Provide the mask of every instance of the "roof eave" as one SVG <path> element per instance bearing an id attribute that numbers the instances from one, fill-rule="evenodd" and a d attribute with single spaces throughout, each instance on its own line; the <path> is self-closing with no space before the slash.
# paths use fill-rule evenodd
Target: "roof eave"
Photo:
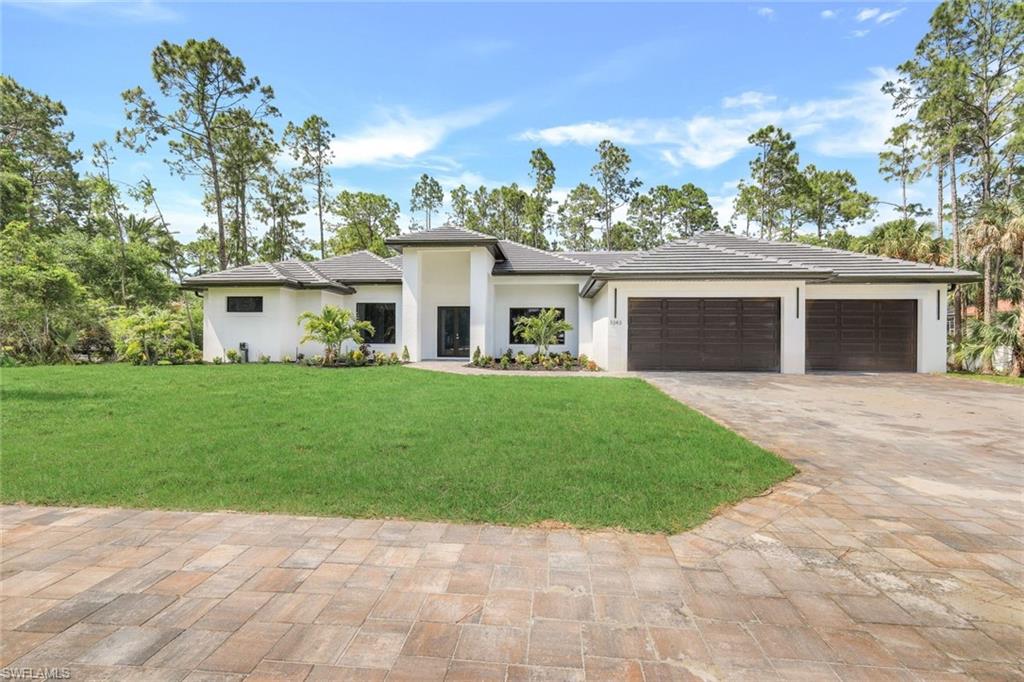
<path id="1" fill-rule="evenodd" d="M 572 276 L 578 277 L 591 275 L 594 269 L 581 269 L 579 270 L 532 270 L 528 271 L 506 270 L 498 271 L 492 270 L 492 276 L 553 276 L 557 275 Z"/>
<path id="2" fill-rule="evenodd" d="M 824 283 L 829 284 L 850 284 L 854 283 L 865 284 L 902 284 L 925 283 L 965 283 L 981 281 L 983 277 L 976 273 L 938 273 L 932 274 L 922 273 L 909 275 L 838 275 Z"/>
<path id="3" fill-rule="evenodd" d="M 185 290 L 199 291 L 211 288 L 276 287 L 283 287 L 295 290 L 309 289 L 314 290 L 328 290 L 343 294 L 353 294 L 356 290 L 351 286 L 339 283 L 305 284 L 292 281 L 260 281 L 250 280 L 248 281 L 236 281 L 228 282 L 224 281 L 184 282 L 178 286 Z"/>

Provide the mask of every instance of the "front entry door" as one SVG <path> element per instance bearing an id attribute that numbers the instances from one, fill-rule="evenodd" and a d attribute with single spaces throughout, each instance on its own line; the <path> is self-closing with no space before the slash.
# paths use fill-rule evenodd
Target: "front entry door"
<path id="1" fill-rule="evenodd" d="M 437 357 L 470 357 L 470 307 L 450 307 L 438 307 L 438 320 L 437 324 L 438 336 Z"/>

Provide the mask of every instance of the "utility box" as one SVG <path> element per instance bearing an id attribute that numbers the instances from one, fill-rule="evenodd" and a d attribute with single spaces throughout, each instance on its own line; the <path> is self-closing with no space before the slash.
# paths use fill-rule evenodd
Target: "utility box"
<path id="1" fill-rule="evenodd" d="M 249 363 L 249 351 L 247 342 L 239 342 L 239 351 L 241 362 L 245 363 Z"/>

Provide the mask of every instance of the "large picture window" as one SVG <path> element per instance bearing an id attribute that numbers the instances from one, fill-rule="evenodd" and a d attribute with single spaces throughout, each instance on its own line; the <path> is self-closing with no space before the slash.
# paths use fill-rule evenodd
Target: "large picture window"
<path id="1" fill-rule="evenodd" d="M 374 328 L 374 334 L 364 340 L 369 344 L 394 344 L 396 337 L 396 303 L 357 303 L 357 316 L 359 320 L 370 322 Z"/>
<path id="2" fill-rule="evenodd" d="M 510 308 L 509 315 L 509 344 L 525 344 L 527 342 L 515 334 L 516 320 L 521 317 L 534 317 L 549 307 L 528 307 L 526 308 Z M 557 338 L 557 344 L 565 344 L 565 337 L 564 333 L 560 332 Z M 558 306 L 557 310 L 561 319 L 565 320 L 565 309 Z"/>
<path id="3" fill-rule="evenodd" d="M 263 296 L 227 296 L 227 312 L 232 313 L 259 313 L 263 312 Z"/>

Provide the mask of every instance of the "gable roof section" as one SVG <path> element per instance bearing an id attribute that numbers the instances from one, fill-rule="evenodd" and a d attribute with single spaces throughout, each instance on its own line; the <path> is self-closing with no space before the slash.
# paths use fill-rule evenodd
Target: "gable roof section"
<path id="1" fill-rule="evenodd" d="M 532 275 L 549 274 L 588 275 L 594 270 L 593 266 L 584 262 L 570 258 L 560 253 L 546 251 L 507 240 L 499 240 L 500 247 L 505 256 L 505 260 L 495 262 L 491 273 L 495 275 Z"/>
<path id="2" fill-rule="evenodd" d="M 641 255 L 644 251 L 569 251 L 565 252 L 559 252 L 560 255 L 579 261 L 586 263 L 595 267 L 608 267 L 618 263 Z"/>
<path id="3" fill-rule="evenodd" d="M 603 277 L 611 279 L 626 278 L 705 279 L 751 279 L 774 278 L 805 279 L 825 279 L 831 276 L 831 271 L 787 260 L 751 254 L 715 245 L 701 243 L 686 239 L 680 239 L 598 270 Z"/>
<path id="4" fill-rule="evenodd" d="M 381 257 L 369 251 L 359 251 L 353 253 L 341 255 L 314 262 L 312 266 L 318 271 L 330 279 L 352 284 L 365 283 L 399 283 L 403 280 L 401 268 Z"/>
<path id="5" fill-rule="evenodd" d="M 446 224 L 440 227 L 426 230 L 405 233 L 385 240 L 386 244 L 400 251 L 403 246 L 497 246 L 499 241 L 497 237 L 459 227 L 450 224 Z"/>
<path id="6" fill-rule="evenodd" d="M 706 245 L 730 249 L 751 255 L 798 262 L 811 267 L 830 270 L 833 274 L 832 282 L 959 282 L 974 281 L 980 278 L 978 273 L 952 268 L 861 253 L 821 247 L 798 243 L 774 241 L 724 233 L 706 233 L 693 236 L 690 240 Z"/>

